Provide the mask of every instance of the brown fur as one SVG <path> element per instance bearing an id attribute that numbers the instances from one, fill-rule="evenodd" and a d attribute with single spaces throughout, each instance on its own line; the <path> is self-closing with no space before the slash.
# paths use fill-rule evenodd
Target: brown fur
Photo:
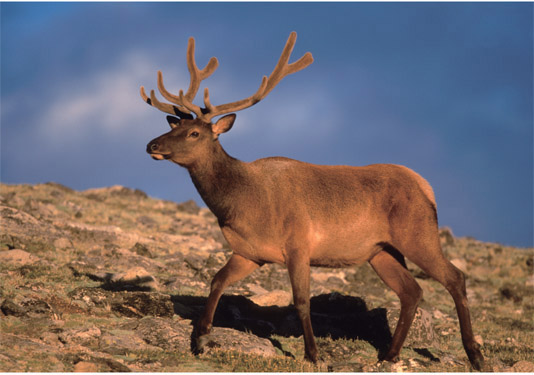
<path id="1" fill-rule="evenodd" d="M 473 336 L 467 304 L 464 275 L 445 258 L 440 247 L 434 194 L 428 182 L 412 170 L 399 165 L 379 164 L 362 167 L 315 165 L 280 157 L 267 158 L 248 163 L 230 157 L 219 144 L 218 136 L 232 128 L 236 115 L 232 114 L 220 118 L 214 125 L 200 117 L 196 119 L 167 117 L 172 130 L 150 142 L 146 150 L 156 159 L 167 159 L 187 168 L 194 184 L 205 202 L 218 219 L 221 229 L 233 252 L 228 262 L 214 277 L 204 313 L 198 323 L 196 330 L 200 338 L 210 332 L 217 304 L 226 286 L 245 277 L 265 263 L 287 264 L 293 292 L 294 303 L 303 326 L 306 358 L 315 362 L 318 358 L 310 317 L 310 266 L 341 267 L 369 262 L 380 277 L 399 297 L 401 304 L 400 316 L 389 350 L 382 359 L 396 361 L 422 295 L 422 290 L 406 268 L 405 258 L 409 259 L 446 287 L 454 299 L 459 318 L 463 343 L 470 361 L 475 369 L 482 369 L 483 358 Z M 182 100 L 180 110 L 195 110 Z M 287 50 L 291 37 L 280 61 L 290 59 Z M 160 104 L 158 108 L 170 112 L 172 108 Z M 284 76 L 276 75 L 272 74 L 278 81 Z"/>

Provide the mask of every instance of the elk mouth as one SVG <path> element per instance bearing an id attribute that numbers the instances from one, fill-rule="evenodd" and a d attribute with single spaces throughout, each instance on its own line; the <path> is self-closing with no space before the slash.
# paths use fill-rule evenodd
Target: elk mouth
<path id="1" fill-rule="evenodd" d="M 172 153 L 170 152 L 164 152 L 164 150 L 161 150 L 159 145 L 157 141 L 153 140 L 147 145 L 146 152 L 155 160 L 161 160 L 168 159 L 170 158 Z"/>
<path id="2" fill-rule="evenodd" d="M 169 154 L 154 153 L 150 153 L 150 156 L 155 160 L 162 160 L 169 159 L 171 156 L 170 152 Z"/>

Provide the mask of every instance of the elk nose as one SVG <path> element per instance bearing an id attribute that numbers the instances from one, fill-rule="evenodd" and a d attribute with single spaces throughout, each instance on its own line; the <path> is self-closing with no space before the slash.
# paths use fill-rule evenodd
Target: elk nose
<path id="1" fill-rule="evenodd" d="M 156 142 L 152 142 L 147 145 L 147 153 L 151 153 L 157 151 L 157 150 L 159 147 L 158 143 Z"/>

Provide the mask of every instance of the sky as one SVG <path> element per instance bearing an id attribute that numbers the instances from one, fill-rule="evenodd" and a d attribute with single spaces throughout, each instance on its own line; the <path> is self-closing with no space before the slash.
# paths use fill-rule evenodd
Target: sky
<path id="1" fill-rule="evenodd" d="M 290 62 L 310 51 L 315 62 L 306 69 L 284 79 L 262 102 L 238 113 L 233 129 L 219 138 L 227 153 L 246 162 L 269 156 L 284 156 L 317 164 L 354 165 L 389 163 L 406 165 L 426 178 L 434 188 L 438 207 L 439 225 L 450 227 L 455 235 L 522 247 L 533 245 L 533 3 L 180 3 L 1 3 L 1 9 L 1 158 L 0 181 L 8 184 L 56 182 L 78 190 L 117 185 L 144 190 L 149 196 L 180 202 L 191 199 L 203 204 L 186 170 L 169 162 L 155 162 L 145 152 L 147 142 L 169 130 L 164 114 L 142 102 L 138 88 L 156 89 L 156 70 L 162 70 L 167 89 L 176 93 L 190 84 L 185 57 L 188 37 L 196 38 L 196 63 L 202 68 L 213 55 L 219 59 L 219 68 L 200 87 L 209 87 L 211 102 L 215 105 L 246 98 L 257 90 L 262 76 L 270 74 L 291 31 L 299 34 Z M 201 93 L 195 103 L 202 105 Z"/>

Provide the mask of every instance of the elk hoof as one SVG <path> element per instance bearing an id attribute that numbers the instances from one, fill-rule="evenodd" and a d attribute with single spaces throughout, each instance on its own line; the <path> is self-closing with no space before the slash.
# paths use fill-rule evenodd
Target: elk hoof
<path id="1" fill-rule="evenodd" d="M 470 354 L 469 357 L 470 362 L 473 368 L 478 371 L 482 371 L 484 367 L 484 359 L 480 351 Z"/>
<path id="2" fill-rule="evenodd" d="M 196 348 L 199 353 L 201 353 L 205 350 L 204 349 L 208 344 L 210 340 L 209 339 L 208 335 L 204 335 L 196 337 Z"/>
<path id="3" fill-rule="evenodd" d="M 395 363 L 399 361 L 399 355 L 397 354 L 393 354 L 387 353 L 387 354 L 379 356 L 379 361 L 384 361 L 391 362 Z"/>
<path id="4" fill-rule="evenodd" d="M 317 352 L 313 352 L 315 353 L 306 353 L 305 356 L 305 360 L 307 360 L 315 364 L 319 363 L 318 362 L 318 356 Z"/>
<path id="5" fill-rule="evenodd" d="M 199 336 L 198 335 L 195 339 L 195 354 L 199 354 L 204 352 L 204 349 L 209 348 L 221 347 L 220 346 L 220 344 L 219 344 L 213 340 L 212 339 L 211 335 L 207 334 Z"/>

